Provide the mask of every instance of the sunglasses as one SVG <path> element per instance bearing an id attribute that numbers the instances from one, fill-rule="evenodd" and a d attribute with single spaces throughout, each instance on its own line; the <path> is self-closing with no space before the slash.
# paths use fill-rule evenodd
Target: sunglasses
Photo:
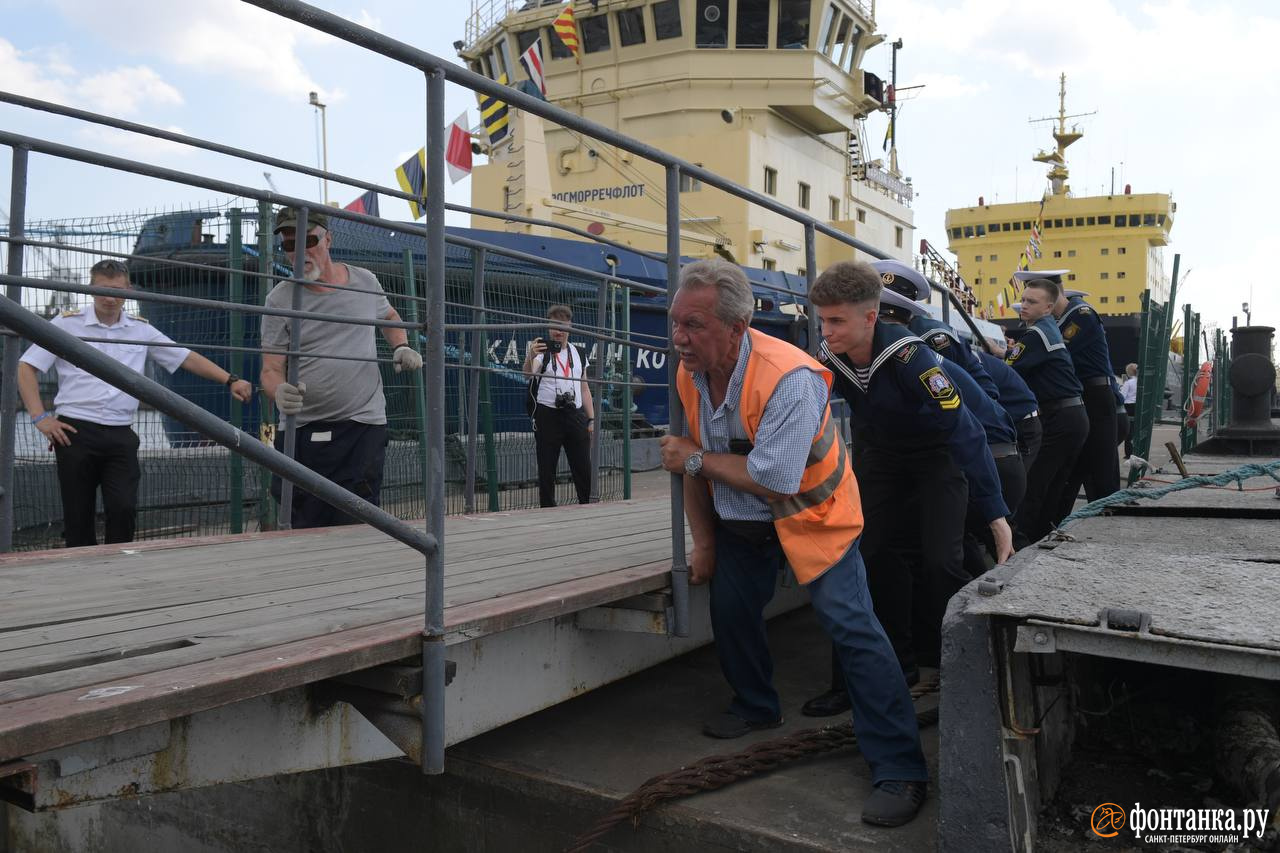
<path id="1" fill-rule="evenodd" d="M 282 238 L 282 248 L 284 252 L 291 253 L 295 251 L 296 247 L 296 238 Z M 320 235 L 311 234 L 307 234 L 305 245 L 308 249 L 316 247 L 320 239 Z"/>

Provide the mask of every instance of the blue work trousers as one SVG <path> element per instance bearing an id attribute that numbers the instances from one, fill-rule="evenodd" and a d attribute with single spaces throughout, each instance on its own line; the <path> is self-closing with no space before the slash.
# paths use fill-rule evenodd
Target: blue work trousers
<path id="1" fill-rule="evenodd" d="M 856 541 L 836 564 L 808 585 L 815 614 L 834 644 L 852 700 L 852 720 L 859 747 L 870 766 L 873 784 L 886 780 L 927 781 L 928 775 L 911 698 L 895 653 L 873 611 L 864 568 Z M 710 613 L 721 669 L 735 694 L 729 711 L 755 723 L 781 717 L 780 700 L 772 682 L 773 666 L 766 635 L 763 611 L 773 596 L 778 573 L 787 568 L 781 545 L 776 538 L 757 546 L 719 524 L 716 529 L 716 567 L 710 586 Z"/>

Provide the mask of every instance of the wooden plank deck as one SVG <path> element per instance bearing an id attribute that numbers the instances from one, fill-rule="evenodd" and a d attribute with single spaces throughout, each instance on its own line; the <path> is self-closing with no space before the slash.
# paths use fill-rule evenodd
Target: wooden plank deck
<path id="1" fill-rule="evenodd" d="M 352 527 L 215 537 L 0 556 L 0 762 L 417 654 L 423 622 L 424 557 L 369 527 Z M 468 636 L 499 631 L 665 587 L 670 567 L 670 509 L 666 499 L 447 518 L 444 545 L 446 630 Z"/>

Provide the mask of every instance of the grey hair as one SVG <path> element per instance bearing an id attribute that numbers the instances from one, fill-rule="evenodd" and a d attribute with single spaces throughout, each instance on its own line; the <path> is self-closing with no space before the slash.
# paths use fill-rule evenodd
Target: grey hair
<path id="1" fill-rule="evenodd" d="M 728 326 L 740 320 L 750 325 L 754 312 L 755 298 L 747 278 L 739 266 L 718 257 L 697 261 L 686 266 L 681 270 L 678 288 L 684 290 L 714 286 L 717 292 L 716 316 Z"/>

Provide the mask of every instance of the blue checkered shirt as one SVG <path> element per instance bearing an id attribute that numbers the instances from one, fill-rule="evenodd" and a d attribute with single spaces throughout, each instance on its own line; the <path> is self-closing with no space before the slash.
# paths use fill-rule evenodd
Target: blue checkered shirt
<path id="1" fill-rule="evenodd" d="M 780 380 L 766 406 L 755 437 L 754 446 L 747 458 L 747 473 L 756 483 L 777 493 L 790 495 L 798 492 L 812 442 L 819 431 L 828 401 L 828 388 L 820 374 L 806 369 L 797 369 Z M 712 411 L 708 384 L 704 373 L 693 373 L 692 379 L 699 393 L 701 445 L 708 453 L 728 453 L 730 438 L 747 436 L 738 412 L 746 366 L 751 351 L 749 334 L 743 334 L 736 367 L 730 379 L 725 398 L 719 409 Z M 733 520 L 772 521 L 773 516 L 764 498 L 712 481 L 714 507 L 720 517 Z"/>

